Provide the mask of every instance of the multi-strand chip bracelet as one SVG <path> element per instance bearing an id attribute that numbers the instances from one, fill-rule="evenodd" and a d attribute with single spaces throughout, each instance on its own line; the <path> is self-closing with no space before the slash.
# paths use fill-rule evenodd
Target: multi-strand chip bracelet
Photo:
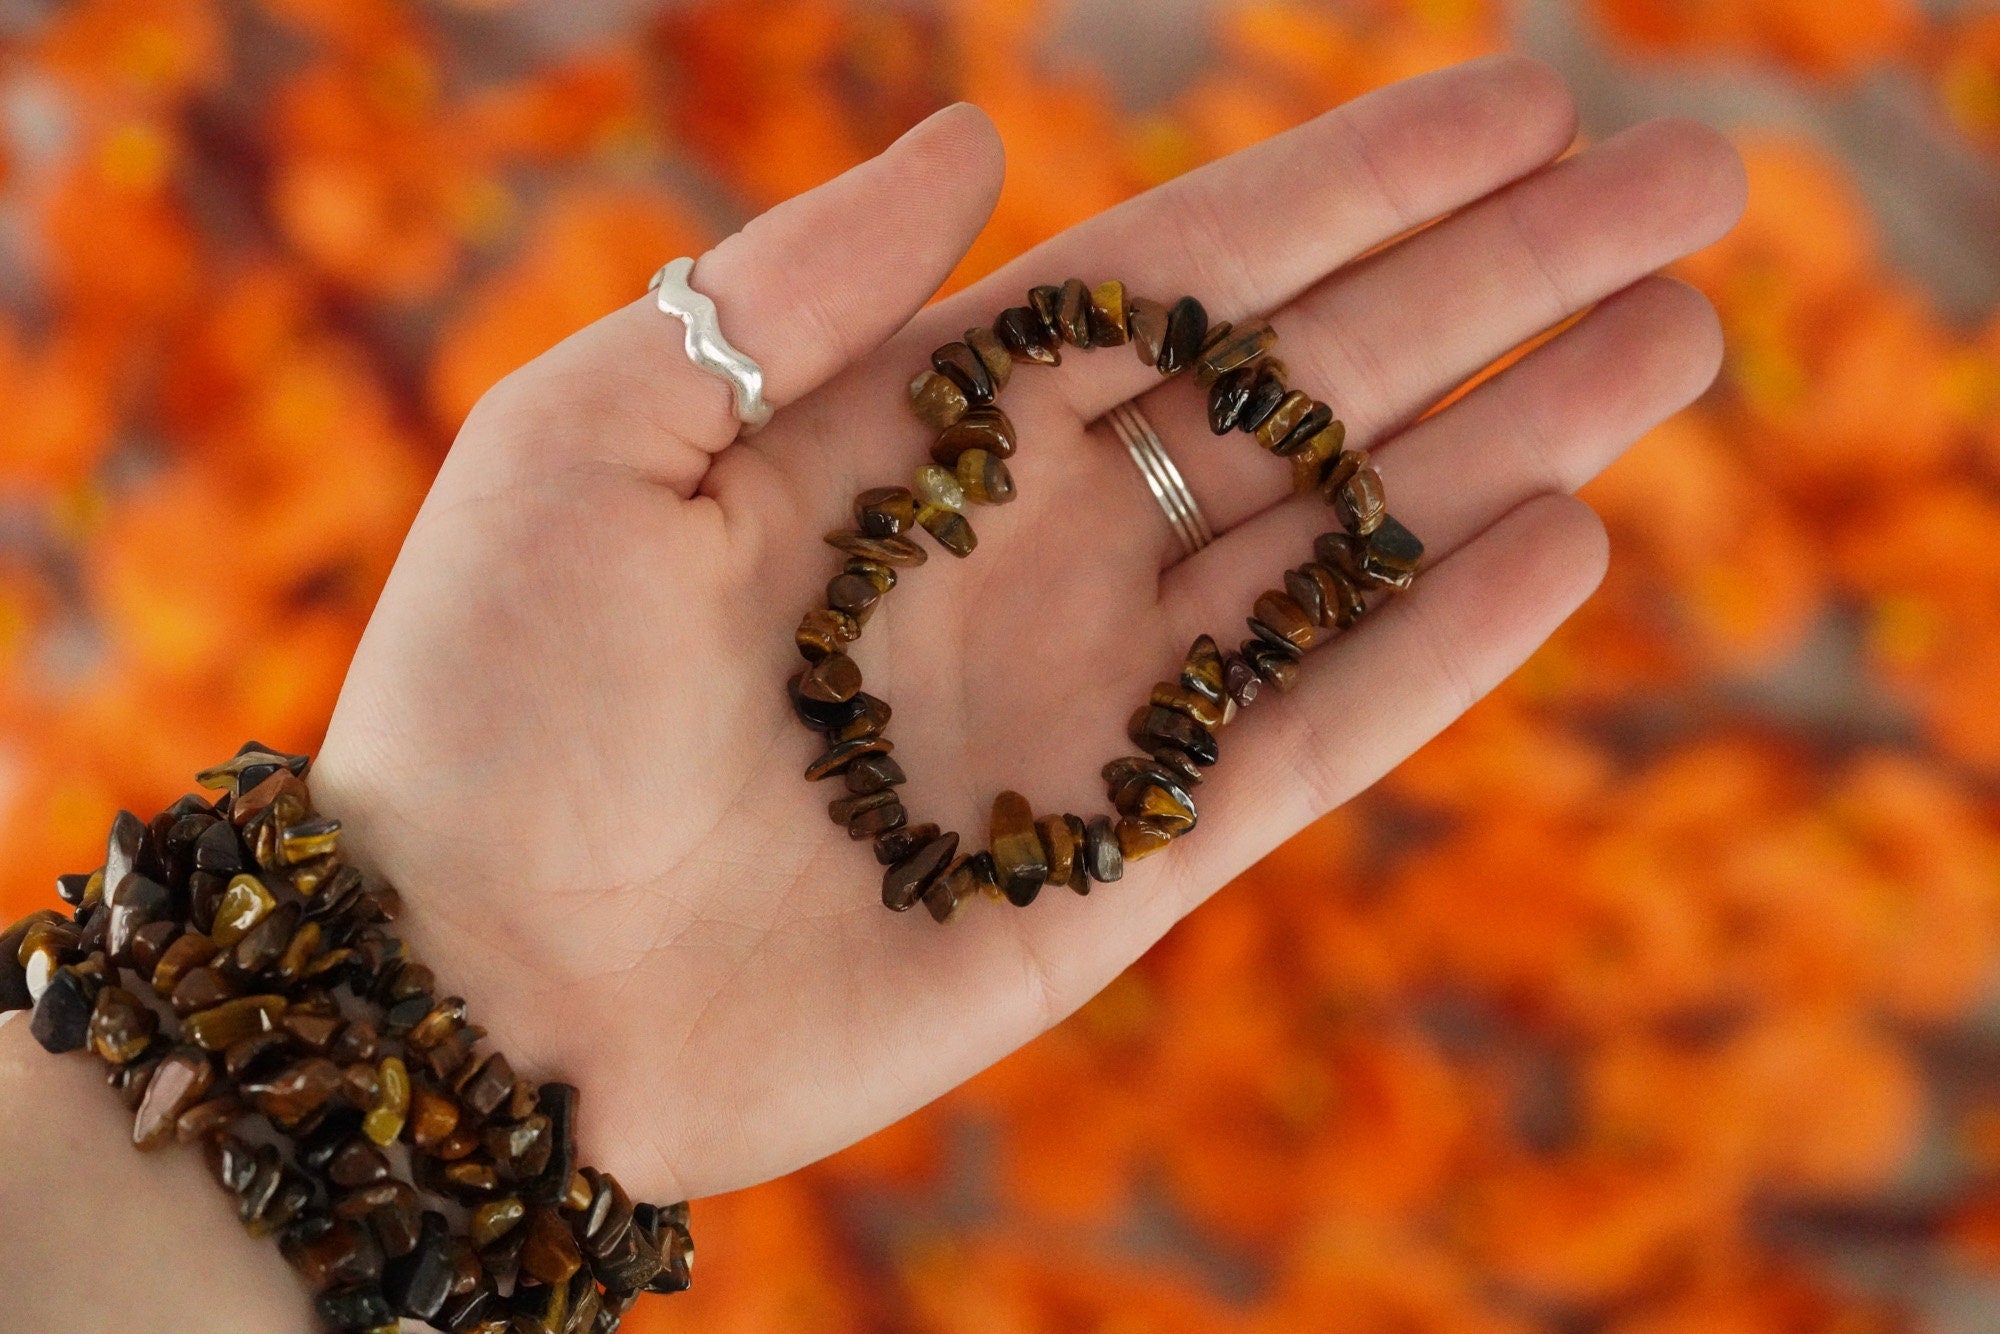
<path id="1" fill-rule="evenodd" d="M 132 1141 L 141 1149 L 198 1144 L 251 1234 L 271 1237 L 316 1294 L 317 1315 L 333 1330 L 393 1334 L 404 1317 L 456 1334 L 609 1334 L 642 1293 L 685 1289 L 693 1256 L 686 1207 L 633 1203 L 613 1177 L 576 1162 L 577 1089 L 518 1077 L 503 1054 L 480 1049 L 485 1033 L 387 928 L 399 913 L 397 892 L 343 861 L 338 821 L 314 812 L 305 780 L 308 760 L 252 744 L 197 779 L 220 797 L 185 796 L 149 822 L 119 814 L 100 870 L 60 878 L 57 891 L 73 912 L 37 911 L 0 934 L 0 1012 L 32 1008 L 31 1033 L 52 1053 L 91 1049 L 108 1064 L 108 1082 L 135 1114 Z"/>
<path id="2" fill-rule="evenodd" d="M 844 780 L 828 811 L 855 839 L 872 838 L 887 907 L 953 920 L 977 892 L 1027 906 L 1051 883 L 1083 894 L 1195 827 L 1193 789 L 1219 757 L 1215 733 L 1267 685 L 1290 690 L 1305 652 L 1364 615 L 1371 592 L 1407 588 L 1424 549 L 1385 509 L 1381 478 L 1326 405 L 1290 387 L 1268 323 L 1213 324 L 1193 297 L 1168 305 L 1070 279 L 937 350 L 909 391 L 915 415 L 940 433 L 912 486 L 871 489 L 854 500 L 854 526 L 826 536 L 846 561 L 795 636 L 807 666 L 789 682 L 796 715 L 828 740 L 806 777 Z M 313 810 L 304 759 L 252 744 L 197 779 L 219 797 L 186 796 L 149 822 L 120 813 L 101 869 L 58 881 L 70 914 L 40 910 L 0 933 L 0 1012 L 32 1008 L 31 1033 L 50 1052 L 95 1051 L 134 1118 L 135 1145 L 198 1144 L 253 1235 L 270 1236 L 315 1292 L 317 1314 L 333 1330 L 391 1334 L 405 1318 L 456 1334 L 610 1334 L 641 1294 L 686 1288 L 693 1256 L 686 1207 L 633 1203 L 613 1177 L 576 1163 L 577 1089 L 521 1078 L 391 931 L 399 896 L 343 860 L 339 822 Z M 995 798 L 987 850 L 961 852 L 959 835 L 908 822 L 884 702 L 866 693 L 848 649 L 903 569 L 926 561 L 916 527 L 960 557 L 976 546 L 966 505 L 1010 502 L 1015 428 L 995 401 L 1018 363 L 1057 366 L 1063 351 L 1127 344 L 1165 377 L 1192 370 L 1205 387 L 1213 432 L 1245 431 L 1291 464 L 1297 491 L 1323 495 L 1342 525 L 1315 540 L 1314 557 L 1255 600 L 1248 639 L 1229 652 L 1205 634 L 1129 720 L 1137 754 L 1112 760 L 1102 771 L 1117 817 L 1041 816 L 1015 791 Z M 752 428 L 768 416 L 753 363 L 728 347 L 680 261 L 655 280 L 662 309 L 688 320 L 689 355 L 738 379 L 738 415 Z"/>
<path id="3" fill-rule="evenodd" d="M 1122 876 L 1124 863 L 1150 855 L 1196 826 L 1192 789 L 1218 757 L 1215 733 L 1268 684 L 1287 691 L 1296 683 L 1304 653 L 1365 614 L 1369 592 L 1407 588 L 1424 550 L 1413 534 L 1385 511 L 1382 480 L 1364 452 L 1345 448 L 1345 428 L 1327 405 L 1290 386 L 1269 323 L 1211 324 L 1201 303 L 1188 296 L 1171 305 L 1129 295 L 1118 280 L 1091 287 L 1072 279 L 1031 289 L 1027 303 L 937 349 L 909 389 L 914 414 L 940 433 L 912 485 L 877 488 L 855 497 L 853 527 L 826 535 L 846 560 L 826 588 L 826 605 L 806 613 L 795 639 L 808 666 L 790 681 L 789 696 L 801 722 L 828 737 L 828 748 L 805 769 L 808 780 L 843 777 L 846 794 L 829 802 L 829 815 L 856 839 L 873 838 L 886 907 L 904 912 L 920 901 L 939 922 L 951 921 L 977 892 L 1027 906 L 1047 884 L 1081 893 Z M 931 823 L 911 825 L 897 789 L 906 780 L 886 733 L 891 708 L 863 690 L 860 670 L 847 651 L 903 569 L 927 560 L 910 531 L 919 527 L 953 555 L 968 556 L 976 544 L 966 505 L 1007 503 L 1016 493 L 1005 460 L 1016 452 L 1015 426 L 995 403 L 1018 363 L 1057 366 L 1064 347 L 1087 349 L 1127 344 L 1165 377 L 1192 370 L 1207 392 L 1209 424 L 1218 436 L 1239 429 L 1291 463 L 1296 491 L 1324 496 L 1342 525 L 1316 539 L 1313 560 L 1285 573 L 1282 587 L 1259 595 L 1248 623 L 1253 636 L 1228 653 L 1206 634 L 1194 642 L 1176 680 L 1158 683 L 1126 729 L 1140 754 L 1114 759 L 1102 771 L 1116 816 L 1042 815 L 1018 792 L 1000 792 L 992 807 L 987 850 L 961 852 L 960 836 Z"/>

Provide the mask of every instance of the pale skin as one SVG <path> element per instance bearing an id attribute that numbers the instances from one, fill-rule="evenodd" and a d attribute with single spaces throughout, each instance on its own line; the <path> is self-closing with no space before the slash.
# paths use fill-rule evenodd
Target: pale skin
<path id="1" fill-rule="evenodd" d="M 1690 123 L 1649 123 L 1567 158 L 1575 113 L 1553 73 L 1510 56 L 1425 76 L 1375 93 L 1088 221 L 948 300 L 924 307 L 984 222 L 1000 187 L 1002 146 L 976 108 L 941 111 L 874 161 L 777 208 L 702 258 L 694 273 L 736 344 L 765 367 L 777 420 L 739 441 L 725 388 L 680 354 L 680 325 L 639 300 L 567 340 L 492 389 L 467 420 L 415 524 L 352 666 L 314 777 L 319 805 L 345 820 L 356 858 L 402 887 L 410 939 L 520 1067 L 584 1089 L 583 1152 L 644 1197 L 668 1201 L 745 1187 L 823 1157 L 918 1108 L 1063 1019 L 1237 872 L 1401 761 L 1517 666 L 1596 587 L 1608 555 L 1601 525 L 1570 493 L 1711 383 L 1721 357 L 1717 319 L 1701 295 L 1653 271 L 1723 235 L 1744 205 L 1742 168 L 1724 139 Z M 1199 829 L 1087 898 L 1051 889 L 1028 911 L 982 902 L 950 928 L 882 909 L 875 860 L 824 814 L 838 786 L 801 780 L 817 747 L 784 702 L 795 626 L 837 564 L 819 535 L 844 523 L 857 490 L 907 481 L 927 450 L 903 388 L 933 347 L 1072 274 L 1165 299 L 1194 293 L 1219 320 L 1269 313 L 1295 382 L 1332 402 L 1384 473 L 1393 509 L 1429 546 L 1417 587 L 1311 658 L 1297 691 L 1263 699 L 1222 734 L 1223 760 L 1198 790 Z M 979 550 L 908 571 L 856 651 L 872 692 L 889 700 L 912 811 L 981 843 L 993 794 L 1015 787 L 1041 811 L 1100 810 L 1099 765 L 1124 752 L 1123 720 L 1204 631 L 1234 643 L 1251 602 L 1331 524 L 1323 503 L 1289 498 L 1289 469 L 1240 436 L 1210 436 L 1197 392 L 1116 347 L 1018 371 L 1003 400 L 1022 434 L 1013 505 L 972 510 Z M 192 1154 L 136 1158 L 89 1063 L 47 1059 L 16 1023 L 0 1031 L 0 1136 L 26 1147 L 0 1174 L 0 1291 L 28 1294 L 27 1329 L 305 1329 L 304 1301 L 268 1245 L 244 1239 Z M 1219 536 L 1191 559 L 1098 416 L 1137 394 Z M 1514 345 L 1588 308 L 1577 324 L 1444 412 L 1421 417 L 1444 393 Z"/>

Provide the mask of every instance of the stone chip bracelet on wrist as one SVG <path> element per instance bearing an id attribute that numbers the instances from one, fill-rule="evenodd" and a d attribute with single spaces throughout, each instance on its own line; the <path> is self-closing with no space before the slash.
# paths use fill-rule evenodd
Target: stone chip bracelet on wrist
<path id="1" fill-rule="evenodd" d="M 1129 295 L 1118 280 L 1091 286 L 1074 279 L 1030 290 L 1028 303 L 938 349 L 909 388 L 914 414 L 939 435 L 911 485 L 870 489 L 854 499 L 854 525 L 824 538 L 846 558 L 826 589 L 825 605 L 807 612 L 795 637 L 807 666 L 788 683 L 792 706 L 804 725 L 827 736 L 827 748 L 804 772 L 810 781 L 841 777 L 847 794 L 829 802 L 829 816 L 857 839 L 870 838 L 884 874 L 881 898 L 896 912 L 922 902 L 939 923 L 955 918 L 976 892 L 1027 907 L 1046 885 L 1068 886 L 1079 894 L 1122 876 L 1124 863 L 1150 855 L 1196 826 L 1193 790 L 1219 757 L 1215 733 L 1268 684 L 1287 691 L 1296 684 L 1304 654 L 1366 614 L 1370 592 L 1408 588 L 1424 551 L 1420 541 L 1386 512 L 1381 478 L 1364 452 L 1345 448 L 1345 429 L 1329 406 L 1290 386 L 1269 323 L 1211 324 L 1201 303 L 1189 296 L 1169 305 Z M 1239 429 L 1291 464 L 1295 491 L 1324 497 L 1342 525 L 1316 539 L 1313 560 L 1285 573 L 1282 585 L 1257 597 L 1248 624 L 1253 636 L 1228 653 L 1206 634 L 1195 640 L 1175 680 L 1158 683 L 1128 722 L 1127 734 L 1141 753 L 1112 760 L 1102 771 L 1116 816 L 1035 815 L 1023 795 L 1002 791 L 992 806 L 987 850 L 961 851 L 961 837 L 932 824 L 912 825 L 897 789 L 906 781 L 886 733 L 891 707 L 863 690 L 860 670 L 847 651 L 904 571 L 928 559 L 913 533 L 919 528 L 954 556 L 968 557 L 977 545 L 967 506 L 1007 504 L 1016 492 L 1006 461 L 1017 450 L 1016 428 L 996 402 L 1018 364 L 1059 366 L 1063 350 L 1127 345 L 1164 377 L 1192 370 L 1207 392 L 1209 425 L 1217 436 Z"/>
<path id="2" fill-rule="evenodd" d="M 309 761 L 252 744 L 197 779 L 220 797 L 185 796 L 148 823 L 120 812 L 101 869 L 57 882 L 71 915 L 40 910 L 0 933 L 0 1011 L 32 1008 L 31 1033 L 51 1053 L 89 1049 L 107 1063 L 107 1082 L 134 1114 L 133 1144 L 146 1151 L 175 1142 L 199 1147 L 252 1235 L 269 1236 L 314 1291 L 317 1313 L 330 1330 L 393 1333 L 405 1317 L 454 1334 L 610 1334 L 642 1293 L 684 1290 L 693 1258 L 686 1205 L 634 1204 L 613 1177 L 576 1163 L 577 1089 L 518 1076 L 504 1055 L 481 1048 L 485 1033 L 387 927 L 398 916 L 398 894 L 343 861 L 339 821 L 314 813 L 305 779 Z"/>

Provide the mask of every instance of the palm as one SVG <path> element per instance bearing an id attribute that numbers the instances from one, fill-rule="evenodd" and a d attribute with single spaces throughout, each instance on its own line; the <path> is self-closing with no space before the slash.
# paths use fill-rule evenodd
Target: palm
<path id="1" fill-rule="evenodd" d="M 679 359 L 677 325 L 637 302 L 523 370 L 473 414 L 419 518 L 350 675 L 319 769 L 322 804 L 346 816 L 364 856 L 407 890 L 414 939 L 526 1068 L 560 1072 L 587 1090 L 589 1152 L 651 1195 L 701 1194 L 754 1182 L 842 1146 L 942 1092 L 1067 1014 L 1238 869 L 1388 768 L 1518 662 L 1596 582 L 1602 539 L 1586 511 L 1540 494 L 1572 488 L 1707 382 L 1715 360 L 1712 315 L 1687 290 L 1643 274 L 1717 233 L 1738 206 L 1733 165 L 1712 139 L 1680 127 L 1642 131 L 1529 180 L 1568 140 L 1567 102 L 1533 66 L 1500 61 L 1400 86 L 1075 229 L 986 282 L 904 321 L 957 259 L 992 199 L 984 123 L 963 111 L 731 241 L 697 270 L 739 344 L 764 362 L 783 410 L 767 432 L 732 446 L 720 390 Z M 948 929 L 881 909 L 875 861 L 824 814 L 829 788 L 799 778 L 816 749 L 783 700 L 794 626 L 836 564 L 818 535 L 841 524 L 856 490 L 908 479 L 926 445 L 901 390 L 932 347 L 1071 272 L 1169 299 L 1193 290 L 1223 319 L 1271 309 L 1297 382 L 1326 395 L 1377 452 L 1397 512 L 1430 541 L 1433 568 L 1413 594 L 1314 657 L 1301 690 L 1236 722 L 1199 800 L 1201 830 L 1087 899 L 1052 890 L 1027 911 L 985 905 Z M 1017 502 L 972 513 L 979 551 L 907 571 L 857 652 L 873 692 L 890 700 L 913 813 L 983 842 L 987 803 L 1010 786 L 1046 810 L 1098 811 L 1098 765 L 1124 750 L 1122 720 L 1203 630 L 1229 638 L 1257 592 L 1306 555 L 1325 509 L 1284 499 L 1285 468 L 1242 441 L 1209 438 L 1192 386 L 1167 384 L 1147 406 L 1223 539 L 1185 563 L 1123 450 L 1086 424 L 1158 378 L 1117 348 L 1017 371 L 1005 401 L 1021 432 Z M 1449 385 L 1529 334 L 1616 292 L 1580 325 L 1465 402 L 1383 442 Z M 1247 211 L 1233 255 L 1189 248 L 1219 199 L 1254 199 L 1282 180 L 1299 207 Z M 1396 164 L 1378 186 L 1312 186 L 1301 168 L 1340 150 Z M 1363 264 L 1345 262 L 1416 221 L 1472 204 L 1446 225 Z M 839 311 L 832 321 L 794 314 L 802 289 Z"/>

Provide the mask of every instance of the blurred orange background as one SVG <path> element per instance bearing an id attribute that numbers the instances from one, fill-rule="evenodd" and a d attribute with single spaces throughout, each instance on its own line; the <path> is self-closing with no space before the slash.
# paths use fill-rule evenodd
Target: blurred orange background
<path id="1" fill-rule="evenodd" d="M 993 113 L 1011 153 L 1008 187 L 960 282 L 1110 203 L 1392 79 L 1510 45 L 1548 56 L 1574 81 L 1592 136 L 1662 110 L 1707 117 L 1739 139 L 1754 182 L 1746 223 L 1681 270 L 1720 307 L 1731 349 L 1721 384 L 1589 489 L 1615 544 L 1607 587 L 1524 671 L 1375 791 L 1311 829 L 1212 902 L 1073 1020 L 940 1104 L 813 1170 L 699 1207 L 695 1292 L 640 1307 L 639 1331 L 1446 1331 L 1641 1334 L 2000 1329 L 2000 292 L 2000 13 L 1918 0 L 1331 0 L 862 3 L 858 0 L 66 0 L 0 0 L 0 918 L 47 903 L 54 874 L 95 866 L 113 809 L 157 810 L 245 737 L 312 749 L 378 587 L 459 418 L 496 377 L 638 291 L 648 271 L 875 151 L 933 108 L 964 97 Z"/>

